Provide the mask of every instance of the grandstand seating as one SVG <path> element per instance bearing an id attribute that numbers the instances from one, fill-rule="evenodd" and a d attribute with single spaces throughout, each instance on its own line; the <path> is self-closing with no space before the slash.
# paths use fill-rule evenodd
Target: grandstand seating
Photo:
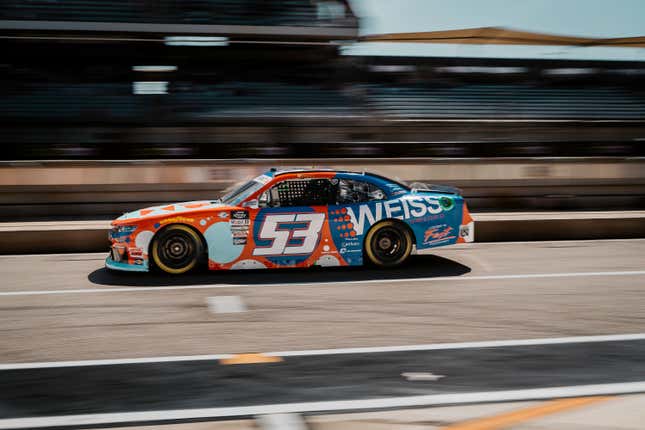
<path id="1" fill-rule="evenodd" d="M 645 119 L 645 95 L 617 87 L 571 88 L 534 87 L 515 85 L 470 85 L 448 88 L 435 88 L 419 85 L 397 86 L 375 85 L 360 85 L 352 92 L 324 86 L 271 82 L 232 82 L 215 84 L 180 82 L 171 84 L 166 95 L 134 95 L 131 83 L 74 84 L 19 84 L 6 87 L 2 92 L 3 103 L 0 107 L 0 119 L 49 120 L 65 119 L 70 120 L 132 121 L 169 118 L 181 122 L 206 121 L 217 118 L 239 118 L 264 116 L 297 117 L 317 116 L 322 117 L 366 113 L 377 117 L 478 119 L 487 118 L 550 119 Z M 358 97 L 350 94 L 364 94 Z"/>
<path id="2" fill-rule="evenodd" d="M 145 110 L 145 98 L 132 96 L 130 84 L 64 84 L 44 83 L 41 84 L 15 85 L 2 93 L 3 102 L 0 106 L 0 118 L 33 120 L 34 121 L 43 121 L 65 119 L 72 120 L 76 119 L 83 120 L 94 118 L 102 118 L 106 121 L 124 119 L 139 118 Z"/>
<path id="3" fill-rule="evenodd" d="M 176 108 L 179 113 L 183 111 L 193 115 L 197 115 L 203 119 L 210 117 L 279 116 L 326 116 L 345 115 L 352 112 L 353 102 L 338 90 L 313 86 L 272 83 L 241 83 L 237 82 L 214 86 L 204 85 L 198 92 L 191 88 L 187 91 L 180 91 L 172 94 L 171 102 Z"/>
<path id="4" fill-rule="evenodd" d="M 3 103 L 0 107 L 0 119 L 46 120 L 100 120 L 108 123 L 112 121 L 139 121 L 143 119 L 161 119 L 165 117 L 173 120 L 189 122 L 221 117 L 294 116 L 329 116 L 346 115 L 352 112 L 353 101 L 335 89 L 309 85 L 294 85 L 275 83 L 248 83 L 234 82 L 219 85 L 179 83 L 173 85 L 167 95 L 133 95 L 132 86 L 126 83 L 112 84 L 36 84 L 12 86 L 2 94 Z"/>
<path id="5" fill-rule="evenodd" d="M 9 20 L 75 21 L 102 22 L 197 24 L 250 25 L 278 26 L 282 25 L 305 26 L 319 25 L 332 26 L 343 26 L 348 25 L 343 12 L 344 8 L 339 2 L 336 8 L 330 8 L 324 1 L 319 5 L 309 0 L 148 0 L 113 0 L 109 1 L 83 0 L 4 0 L 0 9 L 0 19 Z"/>
<path id="6" fill-rule="evenodd" d="M 639 95 L 617 87 L 572 88 L 534 87 L 526 85 L 467 85 L 455 87 L 430 87 L 423 85 L 393 86 L 376 85 L 367 85 L 362 88 L 367 94 L 367 108 L 376 115 L 391 117 L 414 118 L 515 118 L 540 119 L 645 119 L 645 95 Z"/>

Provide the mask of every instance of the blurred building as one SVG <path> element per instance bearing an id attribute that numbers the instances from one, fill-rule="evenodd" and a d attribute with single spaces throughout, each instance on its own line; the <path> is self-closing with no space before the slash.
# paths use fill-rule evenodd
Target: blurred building
<path id="1" fill-rule="evenodd" d="M 645 63 L 628 62 L 379 57 L 342 56 L 342 47 L 358 38 L 358 22 L 347 0 L 204 0 L 94 1 L 6 0 L 0 10 L 0 45 L 3 50 L 0 119 L 5 159 L 98 158 L 119 159 L 173 157 L 215 158 L 258 157 L 438 156 L 445 157 L 595 155 L 645 155 L 642 145 L 645 134 Z"/>

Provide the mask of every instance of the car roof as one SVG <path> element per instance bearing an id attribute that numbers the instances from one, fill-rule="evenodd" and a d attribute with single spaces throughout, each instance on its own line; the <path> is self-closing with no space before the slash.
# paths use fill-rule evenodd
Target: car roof
<path id="1" fill-rule="evenodd" d="M 331 172 L 336 173 L 357 175 L 370 176 L 380 178 L 386 180 L 391 181 L 391 179 L 377 174 L 365 171 L 359 172 L 355 171 L 339 170 L 331 168 L 301 168 L 279 169 L 273 168 L 269 171 L 273 172 L 273 176 L 277 177 L 282 175 L 298 173 L 329 173 Z"/>
<path id="2" fill-rule="evenodd" d="M 398 180 L 390 178 L 371 172 L 364 171 L 360 172 L 355 171 L 339 170 L 331 168 L 293 168 L 280 170 L 276 168 L 272 168 L 270 171 L 273 175 L 274 178 L 284 175 L 298 173 L 337 173 L 343 175 L 348 175 L 349 177 L 356 176 L 360 176 L 364 178 L 371 178 L 373 183 L 378 186 L 383 186 L 383 183 L 387 183 L 394 184 L 404 189 L 409 191 L 410 189 L 407 185 L 402 183 Z"/>

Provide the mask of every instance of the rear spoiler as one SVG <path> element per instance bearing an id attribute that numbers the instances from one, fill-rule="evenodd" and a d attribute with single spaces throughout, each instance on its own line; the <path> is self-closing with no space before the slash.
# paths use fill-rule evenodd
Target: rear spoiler
<path id="1" fill-rule="evenodd" d="M 430 184 L 426 184 L 418 182 L 411 184 L 410 188 L 413 193 L 420 192 L 434 192 L 446 194 L 451 194 L 461 196 L 462 194 L 462 190 L 458 188 L 450 186 L 442 185 Z"/>

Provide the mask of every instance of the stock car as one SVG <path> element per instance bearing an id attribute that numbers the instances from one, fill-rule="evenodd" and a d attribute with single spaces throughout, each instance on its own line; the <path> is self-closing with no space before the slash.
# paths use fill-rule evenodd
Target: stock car
<path id="1" fill-rule="evenodd" d="M 358 266 L 366 263 L 384 268 L 401 265 L 411 254 L 440 246 L 474 241 L 474 223 L 459 190 L 452 187 L 416 183 L 409 185 L 371 173 L 314 169 L 288 170 L 272 169 L 240 185 L 218 200 L 176 203 L 137 210 L 123 215 L 112 222 L 109 237 L 112 246 L 105 265 L 108 269 L 131 271 L 146 271 L 156 269 L 172 274 L 181 274 L 202 266 L 212 270 L 223 270 L 325 266 Z"/>

